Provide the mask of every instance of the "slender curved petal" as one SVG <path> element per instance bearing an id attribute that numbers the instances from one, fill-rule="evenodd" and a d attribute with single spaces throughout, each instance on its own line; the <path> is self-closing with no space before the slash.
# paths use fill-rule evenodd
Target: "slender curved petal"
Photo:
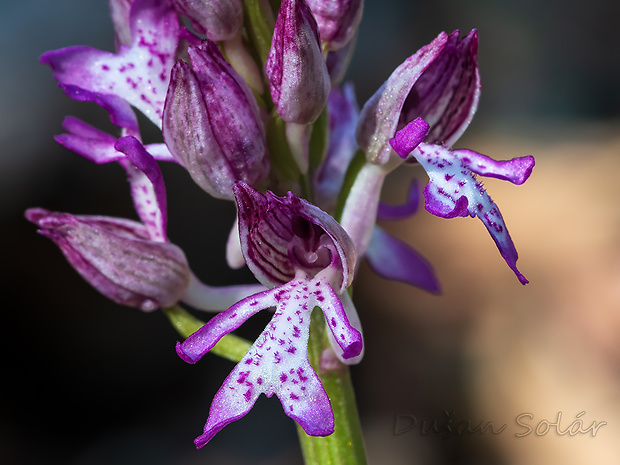
<path id="1" fill-rule="evenodd" d="M 421 255 L 407 244 L 388 233 L 376 225 L 373 232 L 365 257 L 373 271 L 383 278 L 398 281 L 418 287 L 432 293 L 440 293 L 440 285 L 431 264 Z"/>

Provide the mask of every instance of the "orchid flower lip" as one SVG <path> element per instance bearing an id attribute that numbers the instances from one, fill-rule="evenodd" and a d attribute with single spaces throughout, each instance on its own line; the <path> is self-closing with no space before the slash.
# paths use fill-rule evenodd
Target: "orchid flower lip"
<path id="1" fill-rule="evenodd" d="M 195 440 L 197 448 L 204 446 L 218 432 L 228 424 L 246 415 L 262 392 L 269 398 L 276 393 L 286 414 L 300 424 L 307 434 L 325 436 L 334 432 L 334 420 L 330 401 L 317 375 L 308 360 L 307 349 L 311 314 L 315 306 L 321 308 L 325 316 L 329 330 L 344 358 L 353 358 L 360 354 L 363 347 L 361 335 L 349 322 L 341 301 L 324 277 L 317 275 L 310 279 L 304 272 L 299 272 L 297 277 L 285 284 L 247 297 L 213 318 L 208 323 L 182 343 L 177 343 L 176 349 L 179 356 L 188 363 L 194 363 L 207 353 L 224 335 L 234 330 L 250 317 L 265 308 L 276 307 L 273 318 L 245 355 L 226 379 L 214 398 L 203 434 Z"/>
<path id="2" fill-rule="evenodd" d="M 505 161 L 496 161 L 484 155 L 468 150 L 454 150 L 438 145 L 422 143 L 416 146 L 408 132 L 418 132 L 417 126 L 412 122 L 396 133 L 390 141 L 392 148 L 403 158 L 411 155 L 423 166 L 429 177 L 429 182 L 424 190 L 426 209 L 432 214 L 445 218 L 453 218 L 459 216 L 476 216 L 482 221 L 496 244 L 500 253 L 522 284 L 528 284 L 527 280 L 516 266 L 518 254 L 499 210 L 475 175 L 490 176 L 519 185 L 526 181 L 532 172 L 535 162 L 532 156 L 520 157 Z"/>

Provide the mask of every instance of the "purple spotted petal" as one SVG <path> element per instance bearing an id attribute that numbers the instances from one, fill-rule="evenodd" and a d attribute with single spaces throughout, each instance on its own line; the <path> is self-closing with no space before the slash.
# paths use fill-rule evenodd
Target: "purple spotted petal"
<path id="1" fill-rule="evenodd" d="M 357 356 L 362 350 L 361 336 L 349 323 L 341 303 L 327 282 L 316 278 L 309 281 L 297 279 L 276 288 L 248 297 L 216 316 L 184 342 L 177 344 L 177 353 L 187 362 L 194 363 L 216 344 L 224 335 L 237 328 L 243 322 L 263 308 L 275 306 L 276 310 L 271 321 L 229 376 L 215 396 L 203 434 L 196 439 L 195 444 L 200 448 L 225 426 L 247 414 L 261 393 L 270 398 L 275 392 L 281 402 L 285 413 L 299 423 L 307 434 L 324 436 L 333 433 L 334 421 L 329 400 L 315 372 L 308 361 L 307 348 L 312 309 L 316 306 L 322 308 L 329 328 L 333 333 L 343 353 L 349 358 Z"/>
<path id="2" fill-rule="evenodd" d="M 398 205 L 391 205 L 380 201 L 377 214 L 377 219 L 382 220 L 398 220 L 407 218 L 415 214 L 417 211 L 419 204 L 420 195 L 418 179 L 413 179 L 410 185 L 407 199 L 405 203 Z"/>
<path id="3" fill-rule="evenodd" d="M 41 62 L 50 65 L 54 72 L 54 76 L 60 84 L 79 87 L 88 91 L 103 94 L 111 94 L 124 99 L 141 111 L 157 125 L 161 126 L 162 112 L 171 69 L 175 60 L 175 54 L 178 42 L 178 20 L 174 10 L 167 0 L 135 0 L 131 6 L 130 17 L 132 42 L 131 47 L 121 46 L 118 55 L 82 46 L 71 47 L 48 52 L 41 56 Z"/>
<path id="4" fill-rule="evenodd" d="M 349 286 L 353 278 L 357 255 L 351 239 L 338 223 L 330 216 L 315 206 L 289 192 L 288 197 L 278 197 L 269 191 L 264 195 L 243 182 L 237 182 L 234 189 L 238 210 L 240 240 L 243 254 L 250 269 L 259 281 L 267 287 L 271 287 L 289 282 L 301 271 L 311 276 L 328 269 L 333 270 L 332 284 L 340 293 Z"/>
<path id="5" fill-rule="evenodd" d="M 378 227 L 375 227 L 365 257 L 373 271 L 385 279 L 398 281 L 418 287 L 433 293 L 440 293 L 440 285 L 431 264 L 415 250 L 405 243 Z"/>
<path id="6" fill-rule="evenodd" d="M 363 0 L 308 0 L 308 3 L 317 22 L 320 35 L 322 42 L 326 43 L 329 50 L 336 50 L 341 48 L 350 42 L 356 32 L 362 17 L 363 7 Z"/>
<path id="7" fill-rule="evenodd" d="M 153 241 L 166 242 L 166 235 L 167 213 L 165 188 L 161 172 L 155 160 L 146 150 L 138 140 L 131 136 L 119 138 L 115 145 L 115 149 L 125 154 L 129 163 L 121 163 L 127 172 L 131 188 L 131 192 L 136 212 L 149 231 Z"/>
<path id="8" fill-rule="evenodd" d="M 329 296 L 327 292 L 323 294 L 330 303 L 330 311 L 336 311 L 336 318 L 330 314 L 323 303 L 323 308 L 327 326 L 331 330 L 327 332 L 332 350 L 340 362 L 347 365 L 353 365 L 357 364 L 362 360 L 364 353 L 364 346 L 361 322 L 355 306 L 347 291 L 343 292 L 337 297 L 333 291 Z M 336 323 L 341 320 L 344 323 Z M 343 344 L 346 340 L 347 344 Z"/>
<path id="9" fill-rule="evenodd" d="M 519 184 L 524 183 L 534 167 L 534 158 L 530 156 L 502 162 L 497 162 L 483 155 L 467 150 L 459 150 L 453 151 L 441 146 L 422 143 L 411 153 L 425 169 L 429 177 L 429 182 L 424 191 L 427 210 L 435 215 L 446 218 L 453 218 L 459 216 L 478 216 L 487 228 L 495 242 L 502 256 L 524 285 L 529 281 L 519 272 L 516 266 L 518 255 L 498 207 L 491 199 L 480 182 L 476 178 L 474 173 L 500 178 Z M 391 142 L 394 149 L 402 157 L 407 156 L 409 148 L 408 143 L 403 143 L 400 134 L 407 131 L 409 127 L 404 127 Z"/>
<path id="10" fill-rule="evenodd" d="M 26 211 L 26 218 L 41 228 L 39 232 L 56 243 L 72 266 L 83 278 L 104 295 L 119 304 L 139 308 L 145 312 L 175 304 L 183 294 L 189 282 L 190 272 L 183 251 L 173 244 L 150 241 L 148 237 L 149 233 L 143 225 L 127 220 L 102 217 L 76 216 L 65 213 L 57 213 L 37 208 Z"/>
<path id="11" fill-rule="evenodd" d="M 327 101 L 331 85 L 322 50 L 316 21 L 310 9 L 304 0 L 283 0 L 278 14 L 270 50 L 265 66 L 265 71 L 268 77 L 271 96 L 281 118 L 288 123 L 306 124 L 314 122 L 322 111 Z"/>

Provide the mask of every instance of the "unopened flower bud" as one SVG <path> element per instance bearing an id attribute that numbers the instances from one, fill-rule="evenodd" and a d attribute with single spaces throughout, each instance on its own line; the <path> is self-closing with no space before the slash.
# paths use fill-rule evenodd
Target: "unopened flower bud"
<path id="1" fill-rule="evenodd" d="M 199 33 L 206 34 L 209 39 L 215 41 L 220 41 L 229 40 L 236 36 L 243 24 L 243 8 L 240 0 L 173 0 L 175 8 L 178 12 L 188 18 L 193 28 Z"/>
<path id="2" fill-rule="evenodd" d="M 133 221 L 116 218 L 93 216 L 76 216 L 66 213 L 51 212 L 40 208 L 33 208 L 26 211 L 26 218 L 41 228 L 39 232 L 56 243 L 71 265 L 83 278 L 104 295 L 119 304 L 138 308 L 144 311 L 151 311 L 161 307 L 173 306 L 182 296 L 188 286 L 191 274 L 184 254 L 180 248 L 170 243 L 151 241 L 146 226 Z"/>
<path id="3" fill-rule="evenodd" d="M 164 108 L 163 133 L 164 139 L 171 153 L 189 172 L 195 182 L 208 193 L 215 197 L 230 200 L 234 198 L 232 187 L 235 182 L 241 180 L 254 185 L 266 177 L 269 169 L 264 129 L 260 120 L 258 106 L 251 92 L 243 80 L 224 59 L 214 42 L 206 41 L 199 47 L 189 47 L 189 55 L 192 62 L 191 66 L 181 61 L 174 66 Z"/>
<path id="4" fill-rule="evenodd" d="M 329 50 L 338 50 L 347 44 L 354 36 L 361 21 L 363 9 L 363 0 L 307 0 L 317 22 L 321 39 L 326 45 Z"/>
<path id="5" fill-rule="evenodd" d="M 282 0 L 274 32 L 271 47 L 265 68 L 269 81 L 271 96 L 281 118 L 288 123 L 309 124 L 316 120 L 326 104 L 331 86 L 330 80 L 322 50 L 316 21 L 310 9 L 304 0 Z"/>

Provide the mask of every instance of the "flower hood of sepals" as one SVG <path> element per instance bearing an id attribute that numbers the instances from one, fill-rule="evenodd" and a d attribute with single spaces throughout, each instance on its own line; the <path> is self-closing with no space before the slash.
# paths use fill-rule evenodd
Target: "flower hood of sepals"
<path id="1" fill-rule="evenodd" d="M 357 129 L 357 140 L 370 162 L 383 165 L 399 159 L 392 155 L 389 139 L 393 137 L 396 131 L 415 118 L 423 118 L 430 126 L 430 131 L 425 142 L 450 145 L 454 143 L 470 123 L 477 107 L 480 93 L 480 80 L 477 63 L 477 31 L 473 30 L 459 42 L 459 30 L 450 34 L 442 33 L 430 44 L 423 47 L 399 66 L 382 86 L 367 102 L 362 109 Z"/>
<path id="2" fill-rule="evenodd" d="M 459 216 L 478 216 L 491 235 L 504 259 L 523 285 L 529 282 L 519 271 L 516 266 L 518 255 L 498 207 L 491 199 L 475 175 L 487 176 L 509 181 L 517 185 L 523 184 L 529 177 L 535 164 L 534 158 L 530 156 L 520 157 L 505 161 L 496 161 L 484 155 L 468 150 L 451 150 L 443 146 L 423 143 L 412 147 L 408 141 L 409 124 L 397 133 L 390 143 L 396 152 L 404 158 L 411 154 L 423 167 L 429 176 L 429 182 L 424 190 L 426 209 L 432 214 L 445 218 L 453 218 Z"/>
<path id="3" fill-rule="evenodd" d="M 40 61 L 52 67 L 55 79 L 61 84 L 77 86 L 92 92 L 115 95 L 124 99 L 143 113 L 160 128 L 164 102 L 178 44 L 179 20 L 169 0 L 135 0 L 130 7 L 130 23 L 132 42 L 130 47 L 121 44 L 119 52 L 115 54 L 83 46 L 76 46 L 48 52 L 41 56 Z"/>
<path id="4" fill-rule="evenodd" d="M 327 50 L 337 50 L 347 45 L 355 35 L 362 18 L 364 0 L 308 0 L 308 4 L 317 22 L 320 36 Z"/>
<path id="5" fill-rule="evenodd" d="M 316 21 L 310 9 L 304 0 L 282 0 L 275 26 L 271 46 L 265 66 L 265 71 L 268 78 L 271 97 L 281 118 L 287 123 L 306 124 L 314 122 L 322 111 L 327 101 L 331 85 L 330 80 L 322 50 Z"/>
<path id="6" fill-rule="evenodd" d="M 26 218 L 40 227 L 39 233 L 54 241 L 72 266 L 82 277 L 101 293 L 118 304 L 139 308 L 144 311 L 152 311 L 160 307 L 167 307 L 176 303 L 182 296 L 188 286 L 191 274 L 185 256 L 180 248 L 168 242 L 157 242 L 150 239 L 150 234 L 146 227 L 138 222 L 116 218 L 89 216 L 76 216 L 66 213 L 57 213 L 38 208 L 33 208 L 26 211 Z"/>
<path id="7" fill-rule="evenodd" d="M 269 174 L 269 165 L 265 133 L 256 101 L 245 82 L 224 58 L 214 42 L 206 40 L 198 47 L 190 46 L 188 51 L 192 66 L 180 60 L 173 67 L 164 109 L 163 128 L 163 137 L 171 153 L 189 172 L 195 182 L 204 190 L 214 197 L 230 200 L 234 198 L 232 187 L 235 182 L 240 180 L 256 185 Z"/>
<path id="8" fill-rule="evenodd" d="M 299 424 L 309 436 L 325 436 L 334 432 L 334 419 L 329 399 L 317 375 L 308 360 L 307 349 L 311 314 L 315 306 L 321 308 L 333 338 L 346 358 L 356 357 L 362 350 L 361 334 L 350 325 L 342 303 L 328 282 L 327 278 L 320 273 L 311 278 L 300 270 L 294 279 L 280 286 L 248 297 L 216 316 L 182 343 L 177 343 L 177 352 L 187 363 L 195 363 L 215 345 L 222 337 L 239 327 L 242 323 L 262 309 L 276 307 L 273 318 L 245 355 L 229 375 L 214 397 L 203 434 L 194 441 L 199 449 L 212 439 L 214 435 L 228 424 L 246 415 L 262 392 L 269 398 L 275 393 L 281 402 L 285 413 Z"/>
<path id="9" fill-rule="evenodd" d="M 212 41 L 221 41 L 230 40 L 238 34 L 243 25 L 243 6 L 241 0 L 172 0 L 175 8 L 180 14 L 187 17 L 193 29 L 200 34 L 204 34 Z"/>
<path id="10" fill-rule="evenodd" d="M 272 287 L 292 281 L 301 270 L 311 278 L 320 272 L 327 276 L 331 286 L 341 295 L 352 282 L 358 255 L 351 239 L 337 221 L 317 207 L 289 192 L 286 197 L 279 197 L 269 191 L 264 195 L 242 182 L 237 182 L 234 187 L 234 191 L 237 203 L 241 249 L 249 268 L 259 281 L 267 287 Z"/>

